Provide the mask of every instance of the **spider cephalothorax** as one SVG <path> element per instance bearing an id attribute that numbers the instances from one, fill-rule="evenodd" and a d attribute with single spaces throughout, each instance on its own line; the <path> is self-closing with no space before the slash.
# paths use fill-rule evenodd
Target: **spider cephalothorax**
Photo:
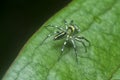
<path id="1" fill-rule="evenodd" d="M 65 46 L 67 43 L 68 42 L 70 41 L 72 43 L 75 53 L 76 57 L 76 61 L 78 61 L 77 55 L 77 51 L 75 41 L 81 42 L 84 47 L 85 47 L 85 51 L 87 51 L 87 50 L 86 46 L 82 40 L 84 40 L 88 42 L 89 43 L 90 43 L 85 37 L 81 36 L 76 36 L 76 34 L 80 32 L 80 30 L 74 23 L 73 25 L 73 20 L 70 20 L 72 21 L 68 24 L 65 20 L 64 23 L 64 27 L 60 27 L 51 25 L 49 25 L 50 27 L 57 28 L 57 31 L 54 32 L 50 34 L 44 39 L 42 43 L 48 38 L 52 36 L 54 33 L 55 35 L 53 39 L 54 40 L 59 40 L 64 38 L 65 40 L 61 49 L 61 55 L 63 53 Z"/>

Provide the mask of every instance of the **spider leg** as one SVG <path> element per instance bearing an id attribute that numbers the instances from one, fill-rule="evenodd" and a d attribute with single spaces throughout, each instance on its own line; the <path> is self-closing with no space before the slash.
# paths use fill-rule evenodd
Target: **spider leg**
<path id="1" fill-rule="evenodd" d="M 65 25 L 67 31 L 68 28 L 68 23 L 65 19 L 64 22 Z"/>
<path id="2" fill-rule="evenodd" d="M 87 48 L 83 41 L 80 40 L 82 39 L 76 38 L 75 39 L 76 41 L 81 42 L 85 49 L 85 52 L 87 52 Z"/>
<path id="3" fill-rule="evenodd" d="M 75 42 L 72 38 L 71 41 L 72 42 L 75 53 L 76 57 L 76 61 L 78 62 L 77 51 Z"/>
<path id="4" fill-rule="evenodd" d="M 58 62 L 61 57 L 63 53 L 65 47 L 68 41 L 68 38 L 66 38 L 65 43 L 64 41 L 63 45 L 61 49 L 61 53 L 58 59 Z"/>
<path id="5" fill-rule="evenodd" d="M 66 20 L 64 20 L 64 24 L 67 25 L 68 24 Z"/>
<path id="6" fill-rule="evenodd" d="M 52 33 L 46 36 L 46 38 L 42 41 L 40 45 L 42 45 L 48 38 L 57 33 L 58 32 L 53 32 L 55 33 Z"/>
<path id="7" fill-rule="evenodd" d="M 61 50 L 61 52 L 62 54 L 67 43 L 68 39 L 67 39 L 64 43 Z"/>
<path id="8" fill-rule="evenodd" d="M 71 20 L 70 22 L 71 26 L 73 24 L 73 20 Z"/>
<path id="9" fill-rule="evenodd" d="M 63 31 L 65 30 L 61 27 L 52 25 L 49 25 L 46 27 L 49 31 L 48 27 L 52 27 L 62 31 Z"/>
<path id="10" fill-rule="evenodd" d="M 89 43 L 89 47 L 90 45 L 90 41 L 86 39 L 87 38 L 80 36 L 75 37 L 78 39 L 83 39 Z"/>
<path id="11" fill-rule="evenodd" d="M 74 24 L 74 25 L 78 32 L 80 32 L 80 30 L 76 24 Z"/>

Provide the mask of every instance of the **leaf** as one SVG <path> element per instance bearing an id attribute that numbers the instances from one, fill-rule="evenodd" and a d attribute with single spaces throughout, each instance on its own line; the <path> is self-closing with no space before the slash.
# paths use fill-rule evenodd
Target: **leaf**
<path id="1" fill-rule="evenodd" d="M 44 24 L 42 28 L 37 31 L 25 45 L 18 56 L 9 69 L 3 78 L 3 80 L 120 80 L 120 28 L 120 0 L 73 0 L 70 4 L 55 15 L 47 22 Z M 72 47 L 66 46 L 64 53 L 64 55 L 60 58 L 59 62 L 57 59 L 59 58 L 61 46 L 63 45 L 64 40 L 57 41 L 53 41 L 50 37 L 41 47 L 40 44 L 46 36 L 50 33 L 45 27 L 45 25 L 49 25 L 50 24 L 59 26 L 64 24 L 63 21 L 65 19 L 69 22 L 73 19 L 75 24 L 79 25 L 81 32 L 79 35 L 83 36 L 89 40 L 91 44 L 86 53 L 84 51 L 84 47 L 82 47 L 82 46 L 78 48 L 78 65 L 76 62 L 75 57 L 74 50 Z"/>

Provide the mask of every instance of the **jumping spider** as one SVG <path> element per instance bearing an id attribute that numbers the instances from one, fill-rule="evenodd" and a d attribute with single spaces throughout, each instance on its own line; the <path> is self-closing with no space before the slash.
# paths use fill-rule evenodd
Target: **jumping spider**
<path id="1" fill-rule="evenodd" d="M 53 40 L 59 40 L 65 38 L 65 40 L 61 49 L 61 56 L 63 52 L 66 44 L 70 41 L 72 44 L 75 52 L 76 60 L 78 63 L 77 52 L 75 41 L 81 42 L 85 49 L 86 52 L 87 50 L 85 43 L 81 40 L 84 40 L 88 42 L 90 45 L 89 39 L 88 41 L 85 37 L 81 36 L 76 36 L 76 33 L 77 35 L 80 31 L 80 30 L 74 23 L 73 25 L 73 20 L 71 20 L 71 21 L 68 25 L 67 21 L 64 21 L 64 24 L 65 28 L 60 27 L 56 26 L 50 25 L 49 26 L 57 29 L 58 30 L 54 32 L 49 34 L 44 40 L 43 39 L 42 45 L 43 43 L 46 39 L 50 37 L 54 34 L 56 35 L 54 36 Z"/>

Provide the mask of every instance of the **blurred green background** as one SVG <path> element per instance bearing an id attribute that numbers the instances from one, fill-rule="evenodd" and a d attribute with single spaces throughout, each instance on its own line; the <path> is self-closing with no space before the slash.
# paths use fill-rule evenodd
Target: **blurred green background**
<path id="1" fill-rule="evenodd" d="M 69 0 L 5 0 L 1 2 L 0 9 L 1 7 L 0 16 L 0 50 L 0 80 L 4 74 L 9 67 L 10 65 L 14 60 L 18 54 L 20 50 L 24 45 L 26 42 L 39 27 L 47 20 L 58 11 L 61 9 L 71 1 Z"/>

